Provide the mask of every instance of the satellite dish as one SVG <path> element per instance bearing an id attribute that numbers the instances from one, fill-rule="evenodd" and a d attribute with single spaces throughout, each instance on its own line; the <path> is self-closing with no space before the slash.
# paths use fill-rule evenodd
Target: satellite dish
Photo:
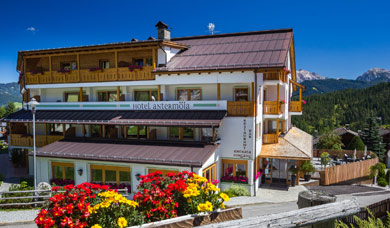
<path id="1" fill-rule="evenodd" d="M 212 36 L 214 33 L 215 25 L 213 23 L 209 23 L 208 26 L 209 31 Z"/>

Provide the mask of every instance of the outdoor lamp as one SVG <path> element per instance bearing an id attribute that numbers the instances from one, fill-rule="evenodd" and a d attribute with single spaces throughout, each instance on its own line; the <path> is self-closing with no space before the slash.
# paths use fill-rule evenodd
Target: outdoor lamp
<path id="1" fill-rule="evenodd" d="M 37 102 L 35 98 L 32 98 L 30 102 L 28 103 L 31 108 L 31 110 L 33 117 L 33 153 L 34 171 L 34 189 L 36 189 L 37 185 L 37 171 L 36 154 L 36 142 L 35 119 L 36 107 L 39 103 Z"/>
<path id="2" fill-rule="evenodd" d="M 83 173 L 83 168 L 82 170 L 81 168 L 77 170 L 78 173 L 81 177 Z"/>

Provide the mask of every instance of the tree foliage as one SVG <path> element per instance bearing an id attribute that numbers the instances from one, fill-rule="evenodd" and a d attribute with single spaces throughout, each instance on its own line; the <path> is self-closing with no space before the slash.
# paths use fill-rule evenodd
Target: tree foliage
<path id="1" fill-rule="evenodd" d="M 316 129 L 320 135 L 327 131 L 349 124 L 351 129 L 355 131 L 363 129 L 365 125 L 365 120 L 369 117 L 371 112 L 375 115 L 382 118 L 382 124 L 390 124 L 390 107 L 389 103 L 390 99 L 390 83 L 382 83 L 363 89 L 348 89 L 325 94 L 318 94 L 305 97 L 307 104 L 303 105 L 303 116 L 293 116 L 293 123 L 299 128 L 312 134 L 313 134 Z"/>
<path id="2" fill-rule="evenodd" d="M 368 209 L 367 209 L 369 216 L 367 220 L 360 219 L 359 217 L 355 216 L 354 215 L 355 225 L 352 224 L 348 225 L 340 221 L 336 221 L 335 226 L 337 228 L 350 228 L 348 227 L 357 228 L 389 228 L 390 226 L 390 214 L 388 211 L 387 214 L 387 222 L 385 223 L 379 218 L 375 218 L 375 217 L 372 212 Z"/>
<path id="3" fill-rule="evenodd" d="M 336 134 L 332 131 L 327 131 L 329 132 L 325 132 L 319 139 L 319 141 L 317 147 L 320 149 L 326 149 L 337 150 L 341 150 L 344 145 L 342 142 L 342 137 Z"/>
<path id="4" fill-rule="evenodd" d="M 384 157 L 385 153 L 384 145 L 382 137 L 380 135 L 379 130 L 379 126 L 376 117 L 373 115 L 367 118 L 367 120 L 366 125 L 362 132 L 362 138 L 367 147 L 368 150 L 373 152 L 381 159 Z"/>
<path id="5" fill-rule="evenodd" d="M 363 151 L 365 149 L 365 145 L 361 138 L 358 136 L 354 136 L 351 141 L 346 147 L 347 150 L 355 150 L 355 149 L 359 151 Z"/>

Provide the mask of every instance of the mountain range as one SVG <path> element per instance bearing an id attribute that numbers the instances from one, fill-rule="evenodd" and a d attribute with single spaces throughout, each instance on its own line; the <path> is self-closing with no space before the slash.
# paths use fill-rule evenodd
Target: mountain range
<path id="1" fill-rule="evenodd" d="M 372 68 L 360 76 L 358 76 L 356 80 L 344 79 L 338 79 L 328 78 L 320 75 L 316 73 L 307 71 L 302 69 L 297 71 L 297 81 L 307 88 L 303 91 L 303 96 L 308 96 L 314 94 L 322 94 L 340 90 L 352 88 L 353 89 L 357 89 L 366 88 L 381 82 L 390 82 L 390 71 L 386 69 L 376 68 Z"/>
<path id="2" fill-rule="evenodd" d="M 21 102 L 22 100 L 22 96 L 21 96 L 19 88 L 20 88 L 18 83 L 17 82 L 14 82 L 10 83 L 0 83 L 0 106 L 7 105 L 9 101 L 14 102 Z"/>

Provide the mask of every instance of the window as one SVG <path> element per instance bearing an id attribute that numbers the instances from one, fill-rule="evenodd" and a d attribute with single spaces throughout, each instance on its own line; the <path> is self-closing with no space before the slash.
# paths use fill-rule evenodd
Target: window
<path id="1" fill-rule="evenodd" d="M 169 130 L 169 139 L 180 140 L 193 140 L 194 138 L 194 128 L 184 127 L 170 127 Z"/>
<path id="2" fill-rule="evenodd" d="M 179 139 L 179 127 L 170 127 L 169 130 L 169 139 Z"/>
<path id="3" fill-rule="evenodd" d="M 62 62 L 60 63 L 61 69 L 70 70 L 77 70 L 77 62 L 73 61 L 74 62 Z"/>
<path id="4" fill-rule="evenodd" d="M 131 183 L 130 168 L 126 167 L 103 166 L 101 165 L 92 165 L 90 166 L 91 174 L 91 182 L 95 183 L 112 184 L 119 186 L 121 184 L 130 185 Z"/>
<path id="5" fill-rule="evenodd" d="M 156 101 L 158 98 L 158 91 L 156 90 L 139 90 L 134 92 L 135 101 Z"/>
<path id="6" fill-rule="evenodd" d="M 127 129 L 127 136 L 128 138 L 145 139 L 147 138 L 148 127 L 146 126 L 128 126 Z"/>
<path id="7" fill-rule="evenodd" d="M 148 173 L 151 174 L 149 173 L 153 173 L 157 171 L 163 172 L 162 173 L 163 177 L 164 176 L 168 173 L 173 173 L 177 174 L 178 172 L 177 170 L 173 170 L 159 169 L 152 169 L 148 168 Z"/>
<path id="8" fill-rule="evenodd" d="M 213 137 L 213 129 L 211 128 L 201 128 L 201 131 L 202 141 L 208 141 L 208 142 L 212 141 Z"/>
<path id="9" fill-rule="evenodd" d="M 245 160 L 230 160 L 224 159 L 222 160 L 223 172 L 223 176 L 240 177 L 247 177 L 247 161 Z"/>
<path id="10" fill-rule="evenodd" d="M 177 99 L 178 101 L 195 100 L 201 100 L 201 89 L 177 89 Z"/>
<path id="11" fill-rule="evenodd" d="M 234 88 L 234 93 L 235 101 L 249 101 L 249 89 L 247 88 Z"/>
<path id="12" fill-rule="evenodd" d="M 78 102 L 79 100 L 79 92 L 65 92 L 64 95 L 64 101 L 67 102 Z"/>
<path id="13" fill-rule="evenodd" d="M 99 60 L 99 68 L 102 69 L 106 69 L 110 68 L 110 62 L 107 60 Z"/>
<path id="14" fill-rule="evenodd" d="M 101 133 L 101 125 L 91 125 L 91 136 L 94 137 L 100 137 Z"/>
<path id="15" fill-rule="evenodd" d="M 144 66 L 144 59 L 134 59 L 134 65 L 135 65 L 138 66 L 136 65 L 140 66 Z"/>
<path id="16" fill-rule="evenodd" d="M 117 92 L 115 91 L 100 91 L 102 92 L 98 92 L 98 101 L 106 101 L 104 102 L 110 101 L 108 102 L 118 101 L 117 96 Z"/>
<path id="17" fill-rule="evenodd" d="M 193 139 L 194 137 L 194 128 L 184 127 L 183 128 L 183 139 Z"/>
<path id="18" fill-rule="evenodd" d="M 153 58 L 146 58 L 145 61 L 146 61 L 145 66 L 153 66 Z"/>
<path id="19" fill-rule="evenodd" d="M 49 128 L 49 135 L 63 135 L 63 124 L 48 124 Z"/>
<path id="20" fill-rule="evenodd" d="M 74 164 L 72 163 L 68 163 L 52 162 L 52 178 L 54 179 L 69 180 L 73 180 L 74 182 Z"/>
<path id="21" fill-rule="evenodd" d="M 210 181 L 216 180 L 217 178 L 216 168 L 216 164 L 215 163 L 211 165 L 203 170 L 203 177 L 204 177 Z"/>

